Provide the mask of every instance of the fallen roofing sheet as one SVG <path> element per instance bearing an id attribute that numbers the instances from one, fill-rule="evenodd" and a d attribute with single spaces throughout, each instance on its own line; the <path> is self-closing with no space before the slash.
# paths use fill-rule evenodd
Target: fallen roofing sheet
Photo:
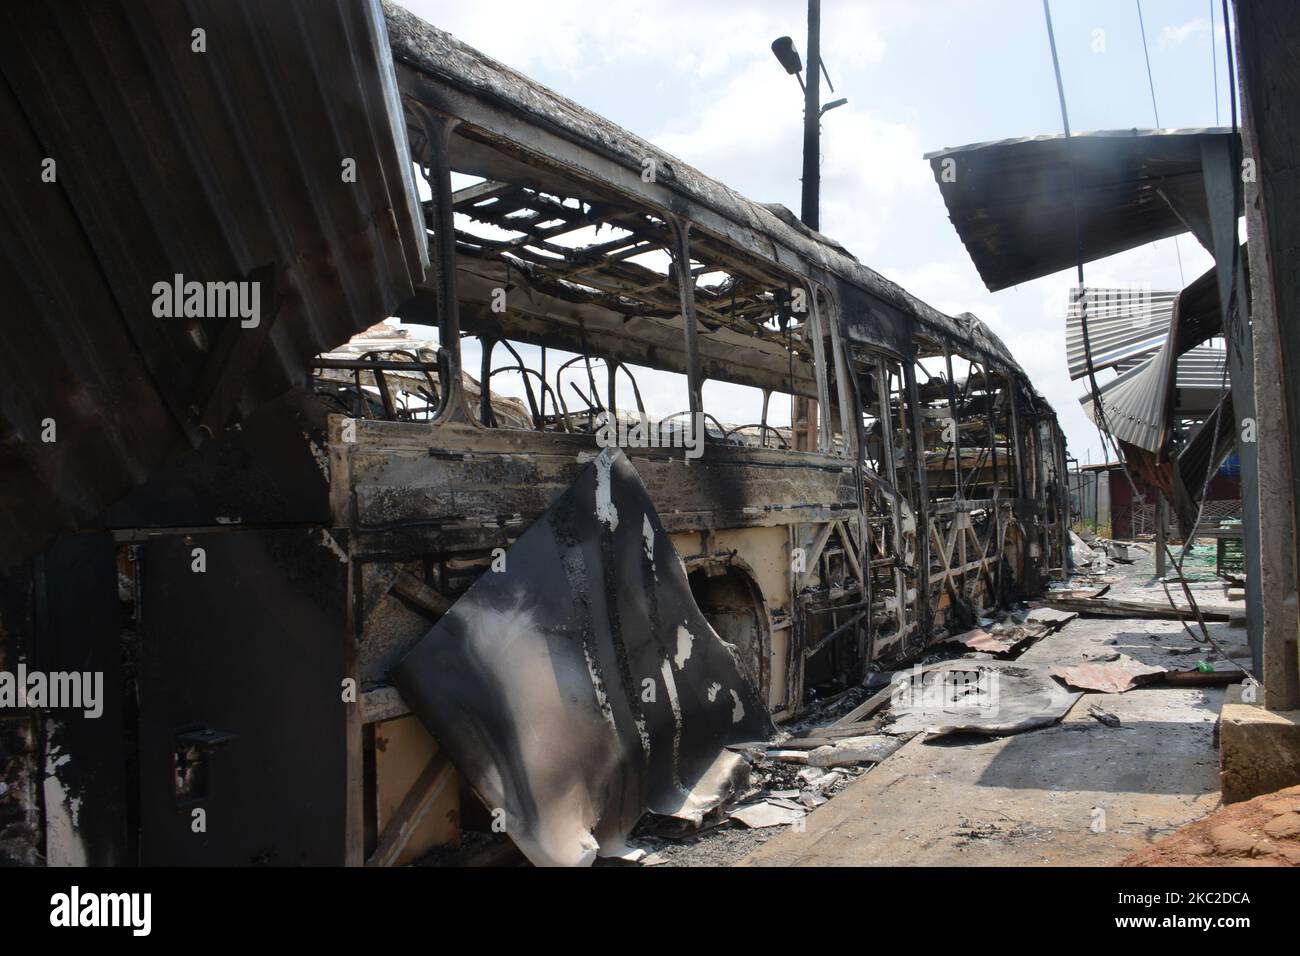
<path id="1" fill-rule="evenodd" d="M 897 673 L 891 703 L 892 722 L 883 730 L 890 734 L 924 733 L 930 738 L 961 732 L 1002 736 L 1050 725 L 1061 720 L 1081 694 L 1063 689 L 1049 674 L 1045 667 L 1013 661 L 977 661 L 955 660 Z"/>
<path id="2" fill-rule="evenodd" d="M 1117 653 L 1107 660 L 1089 661 L 1071 665 L 1054 665 L 1049 672 L 1071 687 L 1084 690 L 1091 690 L 1107 693 L 1123 693 L 1166 672 L 1166 668 L 1153 665 L 1147 665 L 1130 656 Z"/>
<path id="3" fill-rule="evenodd" d="M 489 808 L 505 811 L 506 831 L 529 859 L 537 865 L 588 865 L 597 857 L 626 853 L 625 838 L 645 811 L 697 820 L 729 797 L 749 767 L 727 744 L 771 738 L 776 733 L 758 692 L 742 673 L 734 649 L 716 635 L 694 602 L 682 564 L 635 470 L 621 451 L 607 449 L 581 470 L 574 482 L 506 552 L 506 571 L 485 573 L 398 665 L 393 678 L 404 698 Z"/>
<path id="4" fill-rule="evenodd" d="M 1018 641 L 1009 641 L 997 638 L 982 628 L 975 628 L 965 632 L 949 637 L 945 643 L 959 643 L 973 651 L 992 653 L 1004 653 L 1012 649 Z"/>
<path id="5" fill-rule="evenodd" d="M 7 305 L 0 373 L 6 385 L 0 404 L 0 566 L 41 549 L 60 530 L 93 525 L 102 512 L 174 454 L 199 444 L 304 378 L 310 358 L 388 315 L 413 292 L 427 265 L 426 241 L 384 20 L 378 3 L 231 0 L 178 3 L 118 1 L 4 5 L 0 10 L 0 122 L 8 155 L 0 171 L 0 279 Z M 260 283 L 257 325 L 246 327 L 240 317 L 157 316 L 155 284 Z M 204 29 L 205 52 L 192 51 L 192 30 Z M 355 160 L 355 182 L 344 181 L 345 159 Z M 50 419 L 58 440 L 43 440 Z"/>
<path id="6" fill-rule="evenodd" d="M 1191 208 L 1205 209 L 1200 150 L 1205 142 L 1234 135 L 1228 128 L 1177 130 L 1118 130 L 1076 134 L 1067 139 L 1060 134 L 969 145 L 926 154 L 954 225 L 988 290 L 995 291 L 1076 265 L 1081 251 L 1084 261 L 1092 261 L 1188 230 L 1157 190 L 1163 190 Z"/>
<path id="7" fill-rule="evenodd" d="M 1086 376 L 1089 355 L 1095 370 L 1114 368 L 1119 375 L 1098 385 L 1105 408 L 1106 423 L 1116 438 L 1156 454 L 1163 454 L 1171 430 L 1181 418 L 1199 418 L 1213 411 L 1226 391 L 1226 350 L 1205 344 L 1206 340 L 1223 332 L 1215 270 L 1210 268 L 1179 293 L 1138 289 L 1085 289 L 1082 297 L 1073 289 L 1067 316 L 1067 357 L 1072 380 Z M 1087 417 L 1097 421 L 1090 392 L 1079 399 Z M 1088 341 L 1085 348 L 1082 305 L 1087 305 Z"/>
<path id="8" fill-rule="evenodd" d="M 1014 615 L 1007 615 L 1005 619 L 996 623 L 989 625 L 987 629 L 980 627 L 949 637 L 945 643 L 960 643 L 971 651 L 995 654 L 1007 653 L 1014 650 L 1026 641 L 1039 639 L 1054 631 L 1054 626 L 1046 622 L 1018 621 Z"/>

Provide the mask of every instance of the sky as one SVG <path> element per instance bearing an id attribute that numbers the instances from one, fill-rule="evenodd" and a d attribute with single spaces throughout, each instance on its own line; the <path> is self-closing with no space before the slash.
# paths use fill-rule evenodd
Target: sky
<path id="1" fill-rule="evenodd" d="M 822 56 L 836 90 L 822 100 L 846 96 L 849 102 L 823 119 L 821 227 L 864 263 L 946 313 L 972 312 L 1000 336 L 1059 415 L 1073 457 L 1101 461 L 1100 440 L 1077 402 L 1085 386 L 1068 378 L 1065 360 L 1065 311 L 1073 269 L 995 293 L 987 293 L 952 225 L 923 153 L 969 143 L 1062 132 L 1059 107 L 1041 0 L 822 0 Z M 786 74 L 769 50 L 772 39 L 790 34 L 802 56 L 806 47 L 806 5 L 800 0 L 400 0 L 416 15 L 653 143 L 752 199 L 800 209 L 802 95 L 796 78 Z M 1136 0 L 1054 0 L 1052 16 L 1072 131 L 1156 127 Z M 1222 9 L 1212 0 L 1141 0 L 1159 125 L 1168 128 L 1227 125 L 1230 121 Z M 1187 234 L 1086 265 L 1087 285 L 1180 289 L 1211 266 L 1209 255 Z"/>

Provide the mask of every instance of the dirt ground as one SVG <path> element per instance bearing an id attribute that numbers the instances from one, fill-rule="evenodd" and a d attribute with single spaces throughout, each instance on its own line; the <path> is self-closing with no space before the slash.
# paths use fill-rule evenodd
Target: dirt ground
<path id="1" fill-rule="evenodd" d="M 1184 866 L 1300 866 L 1300 785 L 1225 807 L 1187 826 L 1124 859 L 1119 865 L 1130 867 Z"/>

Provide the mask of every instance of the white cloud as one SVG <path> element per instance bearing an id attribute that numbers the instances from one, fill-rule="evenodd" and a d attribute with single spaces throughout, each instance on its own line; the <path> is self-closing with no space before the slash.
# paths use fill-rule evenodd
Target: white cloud
<path id="1" fill-rule="evenodd" d="M 1177 26 L 1165 26 L 1161 32 L 1158 48 L 1162 49 L 1173 46 L 1180 46 L 1188 40 L 1199 35 L 1209 33 L 1210 29 L 1209 22 L 1203 18 L 1197 18 Z"/>
<path id="2" fill-rule="evenodd" d="M 692 0 L 548 0 L 540 17 L 537 0 L 495 0 L 491 3 L 446 3 L 439 0 L 402 0 L 403 7 L 495 58 L 525 72 L 542 69 L 579 79 L 608 64 L 644 60 L 652 71 L 672 70 L 706 79 L 732 71 L 736 63 L 760 57 L 773 66 L 768 44 L 779 35 L 793 35 L 802 54 L 806 28 L 802 5 L 772 0 L 740 7 L 734 4 L 701 4 Z M 836 31 L 827 31 L 823 53 L 826 59 L 847 68 L 878 61 L 884 54 L 880 16 L 886 4 L 835 5 Z"/>
<path id="3" fill-rule="evenodd" d="M 778 194 L 796 195 L 803 123 L 799 89 L 787 76 L 762 59 L 732 78 L 693 120 L 650 137 L 658 146 L 760 201 L 771 201 Z M 827 114 L 822 123 L 821 228 L 860 258 L 867 258 L 881 245 L 895 204 L 928 195 L 933 184 L 914 128 L 885 120 L 851 102 Z"/>

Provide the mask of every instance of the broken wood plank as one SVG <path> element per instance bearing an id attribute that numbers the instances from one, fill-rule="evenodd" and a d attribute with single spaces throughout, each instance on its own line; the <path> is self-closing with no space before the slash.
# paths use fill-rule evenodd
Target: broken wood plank
<path id="1" fill-rule="evenodd" d="M 887 735 L 876 734 L 841 739 L 831 746 L 816 749 L 808 753 L 808 765 L 820 768 L 882 762 L 903 746 L 904 741 Z"/>
<path id="2" fill-rule="evenodd" d="M 451 601 L 407 571 L 401 571 L 392 587 L 394 592 L 411 603 L 419 610 L 437 620 L 451 608 Z"/>
<path id="3" fill-rule="evenodd" d="M 832 728 L 839 728 L 851 724 L 857 723 L 872 715 L 888 703 L 895 688 L 893 683 L 891 682 L 866 701 L 828 726 Z"/>
<path id="4" fill-rule="evenodd" d="M 823 736 L 835 739 L 870 733 L 872 729 L 868 720 L 864 720 L 841 726 L 823 728 L 817 732 L 818 736 Z"/>
<path id="5" fill-rule="evenodd" d="M 1188 606 L 1171 606 L 1167 603 L 1128 601 L 1092 597 L 1084 598 L 1049 596 L 1043 601 L 1047 605 L 1057 609 L 1073 611 L 1086 615 L 1109 617 L 1172 620 L 1195 620 L 1195 612 Z M 1225 611 L 1201 608 L 1200 613 L 1204 621 L 1229 621 L 1230 615 Z"/>
<path id="6" fill-rule="evenodd" d="M 369 867 L 387 867 L 393 865 L 428 812 L 447 785 L 453 774 L 452 764 L 443 752 L 438 752 L 428 763 L 392 817 L 380 838 L 378 845 L 365 864 Z"/>
<path id="7" fill-rule="evenodd" d="M 834 745 L 834 738 L 827 736 L 809 736 L 789 739 L 780 744 L 780 749 L 791 750 L 812 750 L 822 746 Z"/>

